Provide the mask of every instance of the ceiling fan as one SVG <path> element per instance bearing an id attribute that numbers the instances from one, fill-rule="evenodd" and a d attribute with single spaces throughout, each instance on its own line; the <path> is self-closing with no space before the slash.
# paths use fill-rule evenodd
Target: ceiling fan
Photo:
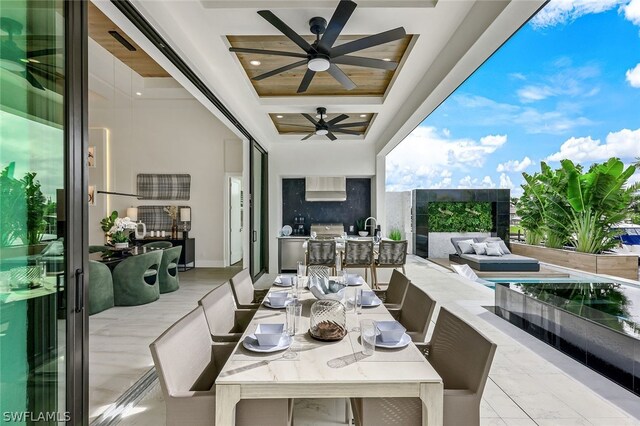
<path id="1" fill-rule="evenodd" d="M 354 131 L 348 129 L 348 127 L 356 127 L 365 126 L 369 124 L 368 122 L 361 122 L 338 124 L 350 117 L 348 115 L 342 114 L 328 121 L 324 121 L 327 116 L 326 108 L 320 106 L 317 110 L 319 120 L 314 119 L 311 115 L 304 113 L 301 114 L 314 125 L 315 129 L 301 140 L 306 140 L 315 135 L 324 136 L 333 141 L 338 140 L 334 133 L 354 135 L 362 135 L 362 133 Z M 282 126 L 288 126 L 309 128 L 311 126 L 303 126 L 295 124 L 287 124 L 283 123 Z"/>
<path id="2" fill-rule="evenodd" d="M 329 23 L 323 17 L 314 17 L 309 22 L 311 33 L 316 34 L 316 40 L 310 44 L 269 10 L 262 10 L 257 13 L 275 27 L 304 51 L 304 53 L 230 47 L 230 52 L 260 54 L 301 58 L 301 60 L 252 78 L 254 80 L 262 80 L 299 67 L 306 66 L 307 70 L 296 93 L 302 93 L 307 90 L 316 72 L 326 71 L 346 89 L 351 90 L 357 86 L 336 64 L 391 70 L 395 70 L 399 66 L 397 62 L 348 55 L 355 52 L 401 39 L 407 35 L 404 28 L 400 27 L 339 45 L 333 46 L 357 6 L 355 2 L 348 0 L 342 0 L 338 5 Z"/>
<path id="3" fill-rule="evenodd" d="M 23 25 L 17 21 L 6 17 L 0 17 L 0 29 L 8 34 L 8 38 L 0 43 L 0 67 L 9 71 L 15 72 L 19 74 L 23 77 L 34 87 L 41 90 L 45 90 L 44 86 L 37 80 L 33 73 L 34 72 L 47 77 L 59 77 L 52 69 L 56 69 L 54 65 L 46 64 L 40 62 L 34 58 L 51 55 L 58 53 L 59 49 L 53 48 L 44 49 L 26 52 L 19 48 L 13 39 L 14 35 L 22 33 Z"/>

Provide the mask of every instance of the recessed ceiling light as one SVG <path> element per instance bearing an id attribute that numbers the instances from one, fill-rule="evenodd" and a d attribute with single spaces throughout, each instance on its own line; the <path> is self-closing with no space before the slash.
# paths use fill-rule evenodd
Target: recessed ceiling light
<path id="1" fill-rule="evenodd" d="M 366 118 L 367 116 L 367 114 L 360 114 L 361 119 L 362 118 Z"/>
<path id="2" fill-rule="evenodd" d="M 283 118 L 283 115 L 276 115 L 276 117 L 280 119 Z"/>
<path id="3" fill-rule="evenodd" d="M 134 93 L 138 96 L 142 96 L 142 94 L 143 93 L 139 92 Z"/>
<path id="4" fill-rule="evenodd" d="M 388 62 L 392 61 L 391 60 L 390 58 L 384 58 L 381 60 Z"/>
<path id="5" fill-rule="evenodd" d="M 252 60 L 251 59 L 250 64 L 254 66 L 258 66 L 261 65 L 261 62 L 257 60 Z"/>

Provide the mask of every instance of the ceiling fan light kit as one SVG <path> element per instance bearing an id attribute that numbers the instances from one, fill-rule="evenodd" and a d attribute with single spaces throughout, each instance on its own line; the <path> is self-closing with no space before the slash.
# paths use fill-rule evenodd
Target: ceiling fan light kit
<path id="1" fill-rule="evenodd" d="M 299 53 L 282 51 L 234 47 L 229 48 L 231 52 L 291 57 L 298 58 L 298 61 L 252 78 L 257 81 L 272 77 L 305 65 L 307 69 L 298 88 L 297 93 L 302 93 L 306 92 L 317 72 L 327 72 L 347 90 L 354 90 L 357 86 L 337 64 L 387 70 L 396 70 L 398 62 L 355 56 L 349 54 L 402 39 L 406 36 L 406 31 L 401 27 L 355 40 L 346 42 L 335 47 L 334 45 L 357 6 L 355 2 L 348 0 L 341 0 L 329 22 L 321 17 L 314 17 L 310 19 L 309 24 L 310 32 L 316 35 L 316 40 L 311 44 L 279 18 L 269 10 L 261 10 L 257 13 L 267 21 L 303 51 Z"/>

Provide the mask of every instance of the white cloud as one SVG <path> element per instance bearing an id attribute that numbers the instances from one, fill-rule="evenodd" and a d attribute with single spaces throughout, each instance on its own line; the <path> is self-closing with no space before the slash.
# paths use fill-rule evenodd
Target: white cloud
<path id="1" fill-rule="evenodd" d="M 435 127 L 419 126 L 387 156 L 386 179 L 387 190 L 396 191 L 418 188 L 445 187 L 452 187 L 452 175 L 455 170 L 466 170 L 483 166 L 487 157 L 493 153 L 507 142 L 507 135 L 487 135 L 478 141 L 467 138 L 457 139 L 443 136 Z"/>
<path id="2" fill-rule="evenodd" d="M 540 76 L 533 76 L 541 82 L 526 85 L 516 92 L 519 98 L 522 103 L 531 103 L 553 97 L 588 97 L 596 95 L 599 91 L 599 88 L 593 86 L 598 83 L 595 79 L 600 75 L 600 71 L 599 67 L 593 65 L 573 66 L 570 58 L 565 57 L 561 57 L 552 62 L 554 73 L 550 74 L 543 74 Z"/>
<path id="3" fill-rule="evenodd" d="M 539 13 L 530 20 L 532 26 L 537 29 L 541 29 L 573 21 L 582 16 L 589 14 L 594 14 L 604 12 L 612 9 L 624 3 L 629 0 L 551 0 Z"/>
<path id="4" fill-rule="evenodd" d="M 527 155 L 521 161 L 515 160 L 510 160 L 504 163 L 500 163 L 497 167 L 497 172 L 521 172 L 528 168 L 533 162 Z"/>
<path id="5" fill-rule="evenodd" d="M 635 88 L 640 88 L 640 63 L 639 63 L 632 69 L 626 71 L 626 80 L 630 85 L 631 86 Z M 638 2 L 640 5 L 640 0 Z"/>
<path id="6" fill-rule="evenodd" d="M 626 19 L 630 21 L 634 24 L 640 26 L 640 0 L 631 0 L 628 4 L 622 7 Z"/>
<path id="7" fill-rule="evenodd" d="M 636 157 L 640 157 L 640 129 L 635 130 L 623 129 L 617 132 L 611 132 L 607 136 L 604 144 L 598 139 L 593 140 L 590 136 L 586 137 L 573 137 L 564 142 L 561 146 L 559 151 L 547 157 L 547 161 L 559 161 L 563 159 L 569 159 L 575 161 L 592 161 L 605 160 L 611 157 L 618 157 L 624 159 L 631 159 Z"/>
<path id="8" fill-rule="evenodd" d="M 467 124 L 473 124 L 479 126 L 485 126 L 492 129 L 503 124 L 511 125 L 516 124 L 521 126 L 524 131 L 531 134 L 563 134 L 578 127 L 592 124 L 591 120 L 581 115 L 579 107 L 575 101 L 568 103 L 558 103 L 555 110 L 543 111 L 529 106 L 525 107 L 518 105 L 497 102 L 486 97 L 464 94 L 457 94 L 452 98 L 456 105 L 455 107 L 460 114 L 464 114 L 467 118 Z"/>
<path id="9" fill-rule="evenodd" d="M 489 189 L 497 187 L 495 183 L 490 176 L 485 176 L 481 181 L 477 178 L 473 178 L 468 175 L 458 181 L 458 189 L 482 188 L 487 188 Z"/>
<path id="10" fill-rule="evenodd" d="M 503 189 L 513 189 L 514 185 L 509 176 L 504 173 L 503 172 L 500 176 L 499 181 L 499 187 Z"/>

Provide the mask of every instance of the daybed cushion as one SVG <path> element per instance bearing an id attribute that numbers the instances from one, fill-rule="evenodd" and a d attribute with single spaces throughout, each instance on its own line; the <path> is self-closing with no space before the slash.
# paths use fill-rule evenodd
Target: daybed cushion
<path id="1" fill-rule="evenodd" d="M 501 249 L 504 254 L 511 254 L 510 250 L 508 248 L 503 240 L 499 237 L 482 237 L 473 239 L 477 242 L 497 242 L 500 246 Z"/>
<path id="2" fill-rule="evenodd" d="M 485 263 L 532 263 L 536 264 L 539 263 L 537 259 L 532 258 L 518 255 L 510 254 L 506 254 L 499 257 L 482 255 L 470 254 L 461 254 L 460 257 L 480 264 Z"/>
<path id="3" fill-rule="evenodd" d="M 459 255 L 463 253 L 463 252 L 459 246 L 460 241 L 461 242 L 466 242 L 469 244 L 469 248 L 466 250 L 470 250 L 469 253 L 471 253 L 472 249 L 470 248 L 470 244 L 474 243 L 476 241 L 474 239 L 467 237 L 452 237 L 450 241 L 454 247 L 457 254 Z"/>

